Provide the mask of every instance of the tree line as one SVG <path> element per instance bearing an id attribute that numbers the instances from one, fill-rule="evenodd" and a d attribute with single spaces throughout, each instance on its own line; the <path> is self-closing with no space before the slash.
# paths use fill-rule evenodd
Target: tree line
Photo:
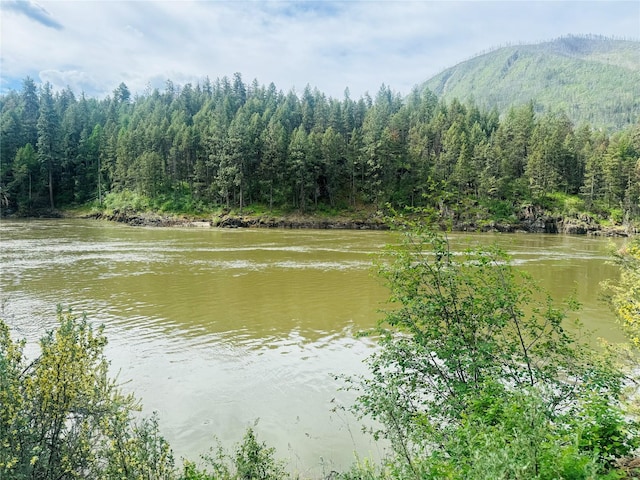
<path id="1" fill-rule="evenodd" d="M 579 196 L 589 211 L 617 212 L 620 218 L 637 218 L 640 214 L 640 122 L 625 131 L 608 133 L 588 125 L 574 126 L 565 113 L 535 114 L 532 102 L 511 109 L 501 119 L 496 110 L 483 111 L 472 103 L 440 101 L 430 90 L 416 88 L 404 98 L 384 84 L 373 98 L 367 94 L 354 101 L 346 89 L 341 101 L 307 86 L 300 96 L 293 89 L 285 94 L 274 85 L 246 84 L 238 72 L 231 77 L 178 86 L 168 80 L 163 91 L 149 88 L 141 95 L 133 96 L 123 82 L 105 99 L 78 97 L 68 88 L 55 92 L 49 82 L 39 86 L 27 76 L 20 91 L 10 91 L 0 97 L 0 197 L 4 211 L 22 214 L 94 202 L 101 204 L 108 193 L 133 192 L 170 207 L 198 210 L 213 207 L 242 208 L 251 204 L 304 211 L 322 208 L 345 209 L 364 205 L 429 206 L 436 198 L 479 203 L 506 202 L 512 205 L 558 192 Z"/>

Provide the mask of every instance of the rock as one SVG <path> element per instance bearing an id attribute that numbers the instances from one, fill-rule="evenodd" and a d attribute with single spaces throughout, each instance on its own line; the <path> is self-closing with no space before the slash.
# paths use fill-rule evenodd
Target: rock
<path id="1" fill-rule="evenodd" d="M 538 207 L 528 205 L 521 210 L 518 215 L 518 219 L 520 222 L 523 229 L 531 233 L 559 233 L 558 224 L 562 219 L 557 217 L 553 217 Z"/>

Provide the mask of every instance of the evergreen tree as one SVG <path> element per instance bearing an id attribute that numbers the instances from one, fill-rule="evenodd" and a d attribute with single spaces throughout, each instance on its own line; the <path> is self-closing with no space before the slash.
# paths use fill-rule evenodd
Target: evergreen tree
<path id="1" fill-rule="evenodd" d="M 363 148 L 362 134 L 360 129 L 355 129 L 351 132 L 348 144 L 346 148 L 346 166 L 349 177 L 349 205 L 355 207 L 362 191 L 364 183 L 364 160 L 361 153 Z"/>
<path id="2" fill-rule="evenodd" d="M 50 83 L 47 82 L 42 89 L 40 101 L 40 108 L 37 125 L 38 140 L 37 140 L 38 158 L 43 168 L 46 172 L 49 197 L 49 207 L 54 210 L 54 179 L 60 164 L 59 147 L 59 136 L 60 130 L 59 119 L 55 109 Z"/>
<path id="3" fill-rule="evenodd" d="M 308 150 L 309 152 L 308 137 L 304 127 L 300 126 L 294 130 L 289 146 L 288 153 L 289 166 L 288 168 L 293 188 L 293 205 L 304 212 L 307 208 L 309 191 L 313 188 L 312 177 L 312 173 L 309 165 Z"/>
<path id="4" fill-rule="evenodd" d="M 30 77 L 26 77 L 24 81 L 21 96 L 21 105 L 20 112 L 23 136 L 22 141 L 24 145 L 30 143 L 36 145 L 38 137 L 38 129 L 37 125 L 39 116 L 40 102 L 38 96 L 37 88 L 34 81 Z"/>
<path id="5" fill-rule="evenodd" d="M 511 183 L 524 175 L 530 152 L 532 137 L 535 126 L 535 118 L 533 102 L 529 102 L 526 106 L 510 109 L 505 119 L 496 130 L 493 139 L 494 154 L 499 160 L 499 183 L 504 184 Z"/>
<path id="6" fill-rule="evenodd" d="M 17 204 L 19 211 L 24 213 L 29 212 L 33 205 L 33 201 L 36 187 L 36 180 L 38 177 L 38 172 L 39 168 L 37 155 L 32 145 L 28 143 L 26 146 L 20 148 L 13 163 L 13 179 L 8 189 L 15 195 L 14 199 Z"/>
<path id="7" fill-rule="evenodd" d="M 333 207 L 336 203 L 338 192 L 345 189 L 343 179 L 348 178 L 346 175 L 345 162 L 346 147 L 343 138 L 333 127 L 329 127 L 324 133 L 322 137 L 321 144 L 322 153 L 320 179 L 320 186 L 321 194 L 327 198 L 329 204 Z"/>
<path id="8" fill-rule="evenodd" d="M 554 127 L 554 123 L 552 117 L 547 117 L 539 121 L 533 132 L 531 150 L 527 158 L 525 173 L 528 180 L 530 189 L 534 197 L 555 191 L 559 187 L 561 180 L 559 169 L 562 155 L 562 139 L 557 135 L 558 131 Z"/>
<path id="9" fill-rule="evenodd" d="M 12 180 L 12 163 L 15 158 L 17 151 L 23 146 L 21 122 L 18 113 L 19 96 L 15 95 L 8 101 L 3 104 L 0 116 L 0 187 L 5 195 L 12 195 L 8 190 L 8 186 Z"/>
<path id="10" fill-rule="evenodd" d="M 260 177 L 262 185 L 266 191 L 263 195 L 268 200 L 269 210 L 273 209 L 274 201 L 278 200 L 280 204 L 286 197 L 284 187 L 284 183 L 285 174 L 284 167 L 287 163 L 287 154 L 288 144 L 286 132 L 284 126 L 278 121 L 272 118 L 263 133 L 263 137 L 262 141 L 264 148 L 261 162 L 257 173 Z"/>

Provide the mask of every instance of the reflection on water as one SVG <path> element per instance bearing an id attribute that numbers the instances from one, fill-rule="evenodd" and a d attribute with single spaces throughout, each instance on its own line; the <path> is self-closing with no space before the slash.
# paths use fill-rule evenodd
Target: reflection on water
<path id="1" fill-rule="evenodd" d="M 107 353 L 124 386 L 142 397 L 146 412 L 159 411 L 162 429 L 178 454 L 195 458 L 213 444 L 214 434 L 226 445 L 239 441 L 246 427 L 258 419 L 257 433 L 290 461 L 292 468 L 312 475 L 333 468 L 341 468 L 352 462 L 354 449 L 361 455 L 380 456 L 379 448 L 362 435 L 356 421 L 335 407 L 353 400 L 347 392 L 339 392 L 331 374 L 364 372 L 362 361 L 373 346 L 353 334 L 374 325 L 388 293 L 371 270 L 372 256 L 395 238 L 390 232 L 292 230 L 245 230 L 136 228 L 92 221 L 1 221 L 0 257 L 3 315 L 17 334 L 33 342 L 54 325 L 56 303 L 87 314 L 95 323 L 104 323 L 110 342 Z M 559 299 L 575 293 L 584 306 L 581 318 L 596 333 L 615 341 L 622 338 L 606 306 L 598 301 L 599 282 L 616 274 L 615 268 L 606 264 L 608 240 L 594 238 L 540 235 L 451 235 L 454 250 L 494 241 L 513 255 L 515 264 L 527 270 Z"/>

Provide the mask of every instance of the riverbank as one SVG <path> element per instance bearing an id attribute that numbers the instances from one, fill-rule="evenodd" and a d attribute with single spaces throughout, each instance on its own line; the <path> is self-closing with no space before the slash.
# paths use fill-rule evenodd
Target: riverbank
<path id="1" fill-rule="evenodd" d="M 193 215 L 163 214 L 155 212 L 139 212 L 128 209 L 117 210 L 86 213 L 80 214 L 65 211 L 64 216 L 78 216 L 127 224 L 134 226 L 158 227 L 225 228 L 262 228 L 319 229 L 383 230 L 390 229 L 383 211 L 363 211 L 332 215 L 323 215 L 297 212 L 281 214 L 221 212 L 209 215 Z M 440 223 L 442 229 L 448 228 L 454 231 L 467 232 L 538 233 L 624 237 L 635 235 L 640 232 L 635 225 L 604 224 L 593 217 L 585 214 L 570 216 L 553 215 L 539 208 L 529 206 L 521 209 L 515 217 L 507 221 L 450 213 L 442 216 Z"/>
<path id="2" fill-rule="evenodd" d="M 124 223 L 134 226 L 187 227 L 204 228 L 208 227 L 227 228 L 278 228 L 301 229 L 341 229 L 364 230 L 383 230 L 390 229 L 381 212 L 377 212 L 351 217 L 343 215 L 332 215 L 334 216 L 294 213 L 277 215 L 267 214 L 257 214 L 223 213 L 206 216 L 192 216 L 172 214 L 161 214 L 153 212 L 137 212 L 130 210 L 114 210 L 109 212 L 92 212 L 81 217 Z"/>

